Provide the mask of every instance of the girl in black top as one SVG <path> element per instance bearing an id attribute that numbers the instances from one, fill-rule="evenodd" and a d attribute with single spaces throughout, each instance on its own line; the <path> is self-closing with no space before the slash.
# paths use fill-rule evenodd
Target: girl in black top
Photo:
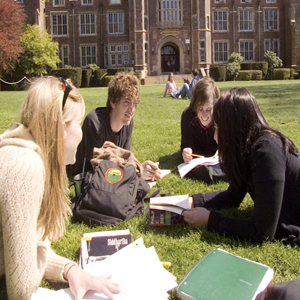
<path id="1" fill-rule="evenodd" d="M 226 174 L 230 184 L 227 190 L 204 194 L 193 195 L 192 209 L 183 213 L 185 221 L 191 225 L 197 227 L 207 228 L 222 234 L 234 236 L 241 240 L 246 240 L 256 242 L 271 241 L 275 238 L 282 239 L 287 243 L 300 245 L 300 162 L 299 153 L 293 142 L 281 133 L 270 127 L 264 118 L 253 95 L 247 90 L 243 88 L 234 88 L 229 91 L 225 91 L 221 97 L 217 100 L 214 106 L 213 118 L 216 126 L 215 139 L 218 143 L 221 167 Z M 228 218 L 219 212 L 206 210 L 211 208 L 218 209 L 225 207 L 238 207 L 245 197 L 246 193 L 250 194 L 254 203 L 254 209 L 253 220 L 240 220 Z"/>

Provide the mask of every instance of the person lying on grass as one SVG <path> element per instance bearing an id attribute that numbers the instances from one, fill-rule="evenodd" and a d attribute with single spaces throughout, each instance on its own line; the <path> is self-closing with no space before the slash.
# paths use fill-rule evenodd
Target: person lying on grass
<path id="1" fill-rule="evenodd" d="M 208 77 L 202 77 L 196 84 L 193 90 L 193 93 L 190 104 L 183 112 L 181 118 L 181 148 L 183 161 L 187 164 L 191 163 L 194 155 L 199 155 L 207 157 L 216 156 L 218 155 L 218 146 L 214 138 L 214 129 L 212 117 L 214 101 L 220 96 L 220 92 L 214 80 Z M 186 177 L 198 179 L 207 183 L 215 183 L 221 180 L 226 181 L 226 177 L 220 168 L 219 164 L 212 166 L 207 166 L 203 165 L 195 168 L 188 173 Z"/>
<path id="2" fill-rule="evenodd" d="M 66 174 L 65 165 L 75 162 L 76 149 L 82 137 L 81 124 L 85 107 L 83 99 L 77 89 L 62 78 L 50 77 L 41 77 L 32 83 L 23 102 L 22 115 L 20 124 L 0 135 L 0 167 L 1 171 L 0 202 L 0 222 L 1 226 L 0 237 L 0 276 L 2 285 L 1 290 L 6 289 L 9 300 L 29 300 L 40 284 L 43 278 L 48 280 L 68 283 L 75 300 L 80 300 L 90 290 L 102 293 L 113 300 L 113 293 L 119 293 L 118 284 L 109 280 L 110 276 L 94 276 L 84 271 L 73 262 L 54 253 L 50 247 L 51 242 L 56 240 L 64 234 L 66 220 L 70 214 L 68 191 L 68 179 Z"/>
<path id="3" fill-rule="evenodd" d="M 290 139 L 275 129 L 271 128 L 263 116 L 253 95 L 246 88 L 235 88 L 224 92 L 214 105 L 213 118 L 215 125 L 215 139 L 218 144 L 221 168 L 225 173 L 230 184 L 227 190 L 204 194 L 197 194 L 192 196 L 192 209 L 183 213 L 186 222 L 195 227 L 203 228 L 243 240 L 255 242 L 272 241 L 274 238 L 293 245 L 300 245 L 300 159 L 298 150 Z M 228 218 L 220 212 L 215 210 L 227 207 L 238 207 L 248 192 L 254 203 L 253 220 L 241 220 Z"/>
<path id="4" fill-rule="evenodd" d="M 76 163 L 72 165 L 67 166 L 67 174 L 74 175 L 81 173 L 83 169 L 84 161 L 86 161 L 85 166 L 85 171 L 91 171 L 93 168 L 90 161 L 93 157 L 93 152 L 94 148 L 101 148 L 106 141 L 112 142 L 119 147 L 131 151 L 132 147 L 131 143 L 132 139 L 133 121 L 133 116 L 137 106 L 140 101 L 140 86 L 139 81 L 133 73 L 118 72 L 110 82 L 108 88 L 108 97 L 106 107 L 99 107 L 91 111 L 86 117 L 82 126 L 83 136 L 82 140 L 78 147 L 76 157 Z M 145 180 L 155 180 L 160 178 L 161 172 L 158 163 L 148 160 L 142 163 L 143 169 L 141 177 Z"/>

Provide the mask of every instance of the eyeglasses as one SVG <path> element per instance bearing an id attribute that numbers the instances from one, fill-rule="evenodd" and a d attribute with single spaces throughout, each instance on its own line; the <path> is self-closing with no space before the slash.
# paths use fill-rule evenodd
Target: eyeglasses
<path id="1" fill-rule="evenodd" d="M 72 89 L 71 85 L 64 79 L 61 77 L 59 77 L 59 78 L 64 85 L 64 92 L 62 104 L 62 109 L 63 109 L 67 100 L 69 94 Z"/>

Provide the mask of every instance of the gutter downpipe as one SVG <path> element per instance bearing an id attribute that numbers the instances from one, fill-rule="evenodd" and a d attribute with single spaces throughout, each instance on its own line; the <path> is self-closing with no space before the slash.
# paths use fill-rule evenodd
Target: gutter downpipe
<path id="1" fill-rule="evenodd" d="M 73 30 L 73 66 L 75 67 L 76 58 L 75 47 L 75 19 L 74 12 L 75 14 L 74 9 L 74 1 L 72 4 L 72 12 L 73 16 L 72 20 Z"/>
<path id="2" fill-rule="evenodd" d="M 233 24 L 232 22 L 233 34 L 233 52 L 235 52 L 235 23 L 234 8 L 234 1 L 232 1 L 232 20 Z"/>

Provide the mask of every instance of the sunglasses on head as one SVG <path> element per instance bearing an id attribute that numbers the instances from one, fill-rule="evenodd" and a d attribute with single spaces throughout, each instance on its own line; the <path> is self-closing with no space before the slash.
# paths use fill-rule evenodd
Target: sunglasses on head
<path id="1" fill-rule="evenodd" d="M 71 85 L 64 79 L 61 77 L 59 77 L 59 78 L 64 85 L 64 92 L 62 104 L 62 109 L 63 109 L 67 100 L 69 94 L 72 89 Z"/>

